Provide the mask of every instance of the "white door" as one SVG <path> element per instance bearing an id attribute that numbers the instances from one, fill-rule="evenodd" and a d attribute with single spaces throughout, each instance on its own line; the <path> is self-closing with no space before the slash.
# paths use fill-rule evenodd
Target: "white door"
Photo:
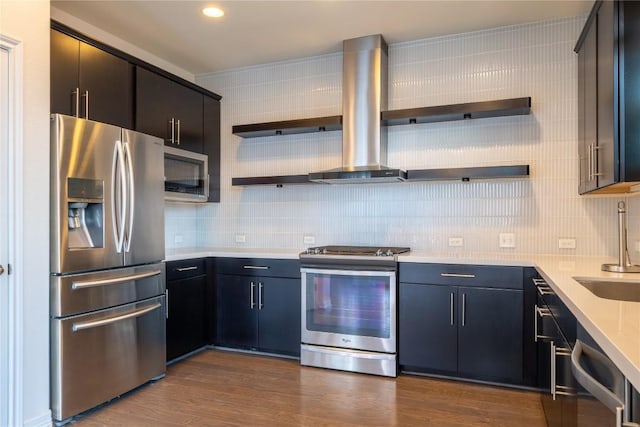
<path id="1" fill-rule="evenodd" d="M 7 208 L 9 173 L 9 68 L 9 52 L 0 46 L 0 348 L 9 349 L 9 287 L 8 272 L 9 242 L 8 229 L 9 213 Z M 11 352 L 3 350 L 0 354 L 0 425 L 9 425 L 9 356 Z"/>
<path id="2" fill-rule="evenodd" d="M 10 226 L 14 225 L 12 207 L 13 201 L 11 187 L 12 167 L 11 158 L 13 154 L 11 148 L 12 129 L 11 117 L 14 98 L 11 84 L 12 74 L 10 66 L 13 58 L 4 45 L 0 43 L 0 349 L 0 414 L 0 426 L 11 425 L 16 419 L 15 408 L 16 398 L 15 348 L 15 324 L 12 319 L 15 319 L 16 307 L 11 303 L 14 293 L 11 287 L 13 283 L 12 276 L 9 276 L 9 260 L 12 255 L 10 252 L 13 239 Z"/>
<path id="3" fill-rule="evenodd" d="M 9 52 L 0 47 L 0 200 L 7 200 L 8 190 L 7 186 L 9 165 L 7 160 L 9 152 L 8 118 L 9 110 L 8 92 L 9 88 Z M 0 348 L 9 348 L 9 283 L 7 271 L 8 247 L 7 243 L 8 219 L 7 204 L 0 201 L 0 267 L 1 271 L 0 278 Z M 8 425 L 9 421 L 8 417 L 9 387 L 8 375 L 9 371 L 8 351 L 0 351 L 0 425 Z"/>

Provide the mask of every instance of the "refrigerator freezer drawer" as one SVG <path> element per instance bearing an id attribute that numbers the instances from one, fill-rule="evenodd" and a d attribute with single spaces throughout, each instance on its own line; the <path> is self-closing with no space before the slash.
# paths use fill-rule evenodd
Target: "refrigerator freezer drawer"
<path id="1" fill-rule="evenodd" d="M 165 293 L 165 263 L 158 263 L 143 266 L 123 268 L 99 272 L 67 275 L 51 277 L 51 304 L 50 311 L 52 317 L 60 317 L 97 310 L 108 307 L 129 303 Z"/>
<path id="2" fill-rule="evenodd" d="M 164 374 L 166 362 L 165 354 L 165 304 L 164 295 L 134 303 L 82 315 L 65 318 L 53 318 L 51 326 L 51 368 L 52 372 L 51 399 L 53 418 L 59 421 L 66 419 L 118 396 L 154 378 Z"/>

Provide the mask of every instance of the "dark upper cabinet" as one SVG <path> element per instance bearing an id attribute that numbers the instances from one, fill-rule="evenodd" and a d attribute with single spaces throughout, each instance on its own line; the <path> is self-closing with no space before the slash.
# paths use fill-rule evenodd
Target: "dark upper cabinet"
<path id="1" fill-rule="evenodd" d="M 190 151 L 203 153 L 203 94 L 161 75 L 141 67 L 136 67 L 136 106 L 135 110 L 136 124 L 136 130 L 156 136 L 164 139 L 165 144 Z"/>
<path id="2" fill-rule="evenodd" d="M 579 192 L 620 193 L 635 191 L 634 186 L 640 182 L 640 124 L 636 119 L 640 113 L 640 101 L 637 95 L 640 85 L 640 3 L 631 1 L 596 1 L 575 48 L 578 55 L 579 156 L 580 172 Z"/>
<path id="3" fill-rule="evenodd" d="M 50 104 L 51 112 L 81 117 L 128 128 L 133 128 L 133 65 L 123 59 L 75 38 L 52 29 L 50 33 L 51 53 L 51 64 L 50 73 L 51 83 Z"/>
<path id="4" fill-rule="evenodd" d="M 203 100 L 203 107 L 204 129 L 203 127 L 204 152 L 208 157 L 209 179 L 209 202 L 220 202 L 220 101 L 212 97 L 204 95 Z"/>

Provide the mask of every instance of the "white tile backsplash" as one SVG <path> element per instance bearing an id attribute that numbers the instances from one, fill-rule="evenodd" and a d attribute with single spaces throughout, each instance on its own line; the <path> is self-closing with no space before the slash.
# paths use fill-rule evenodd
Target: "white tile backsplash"
<path id="1" fill-rule="evenodd" d="M 487 181 L 349 185 L 311 185 L 276 187 L 231 187 L 231 177 L 298 174 L 341 166 L 341 132 L 330 132 L 274 137 L 242 139 L 231 134 L 232 125 L 341 114 L 341 53 L 245 68 L 198 76 L 197 83 L 222 95 L 221 157 L 222 200 L 220 204 L 166 206 L 167 246 L 231 246 L 277 248 L 304 248 L 303 235 L 314 234 L 316 244 L 408 245 L 415 250 L 441 252 L 500 252 L 498 237 L 503 231 L 516 234 L 516 247 L 508 252 L 616 256 L 617 201 L 628 201 L 631 257 L 640 258 L 633 248 L 640 235 L 640 201 L 636 198 L 578 196 L 577 158 L 577 58 L 573 48 L 586 17 L 571 18 L 389 45 L 389 109 L 396 109 L 532 96 L 532 115 L 393 127 L 389 129 L 389 166 L 410 169 L 517 164 L 530 164 L 530 178 Z M 557 249 L 560 238 L 576 238 L 577 249 Z M 463 237 L 463 248 L 449 248 L 448 237 Z M 237 233 L 246 234 L 246 243 L 235 243 Z M 183 235 L 182 244 L 175 244 L 175 234 Z"/>

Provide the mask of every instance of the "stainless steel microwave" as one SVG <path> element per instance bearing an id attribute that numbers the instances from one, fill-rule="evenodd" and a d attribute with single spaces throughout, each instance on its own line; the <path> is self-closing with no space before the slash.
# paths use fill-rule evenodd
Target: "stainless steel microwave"
<path id="1" fill-rule="evenodd" d="M 165 200 L 189 202 L 206 202 L 208 198 L 209 192 L 208 156 L 203 154 L 188 151 L 172 147 L 164 146 L 164 170 Z"/>

